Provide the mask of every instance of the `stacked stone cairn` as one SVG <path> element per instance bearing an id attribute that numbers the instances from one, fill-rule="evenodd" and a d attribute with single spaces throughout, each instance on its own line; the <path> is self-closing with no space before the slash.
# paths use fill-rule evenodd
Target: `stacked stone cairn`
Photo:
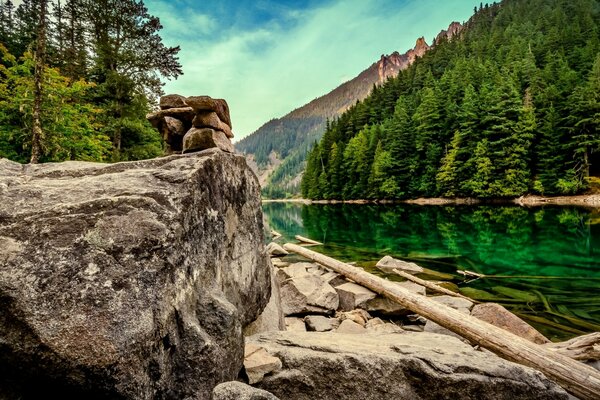
<path id="1" fill-rule="evenodd" d="M 147 118 L 151 123 L 161 134 L 167 145 L 167 154 L 196 152 L 215 147 L 227 152 L 234 153 L 234 148 L 231 142 L 233 135 L 229 107 L 226 101 L 222 99 L 214 99 L 208 96 L 198 96 L 186 97 L 175 94 L 160 97 L 160 111 L 148 114 Z"/>

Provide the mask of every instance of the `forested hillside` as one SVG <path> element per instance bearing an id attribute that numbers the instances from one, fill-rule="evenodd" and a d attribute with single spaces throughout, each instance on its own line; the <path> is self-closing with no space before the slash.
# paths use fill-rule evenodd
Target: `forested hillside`
<path id="1" fill-rule="evenodd" d="M 459 39 L 440 43 L 431 51 L 332 123 L 320 142 L 311 150 L 302 184 L 302 195 L 312 199 L 397 199 L 432 196 L 515 197 L 532 192 L 549 195 L 578 193 L 586 189 L 589 175 L 600 175 L 600 2 L 596 0 L 506 0 L 498 4 L 480 6 L 467 24 Z"/>
<path id="2" fill-rule="evenodd" d="M 143 2 L 138 0 L 23 0 L 17 7 L 11 0 L 0 1 L 0 111 L 0 156 L 21 162 L 39 162 L 73 160 L 108 161 L 132 160 L 155 157 L 163 154 L 162 139 L 146 120 L 145 116 L 150 108 L 150 99 L 155 99 L 161 92 L 161 78 L 175 78 L 183 73 L 177 58 L 179 47 L 165 47 L 158 32 L 162 29 L 159 19 L 149 14 Z"/>

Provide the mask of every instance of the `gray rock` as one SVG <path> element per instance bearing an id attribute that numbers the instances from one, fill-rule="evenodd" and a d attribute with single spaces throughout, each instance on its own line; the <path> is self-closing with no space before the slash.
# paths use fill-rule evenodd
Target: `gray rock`
<path id="1" fill-rule="evenodd" d="M 207 128 L 197 129 L 199 128 L 191 128 L 186 134 L 183 139 L 183 153 L 196 152 L 212 148 L 218 148 L 226 152 L 233 153 L 235 152 L 233 145 L 223 132 Z"/>
<path id="2" fill-rule="evenodd" d="M 194 127 L 199 128 L 209 128 L 221 131 L 230 139 L 234 138 L 233 132 L 229 126 L 220 120 L 216 112 L 200 111 L 195 117 L 192 123 Z"/>
<path id="3" fill-rule="evenodd" d="M 368 321 L 372 319 L 371 315 L 366 311 L 362 309 L 358 309 L 348 312 L 343 312 L 338 314 L 338 316 L 342 321 L 347 319 L 352 321 L 362 326 L 366 325 Z"/>
<path id="4" fill-rule="evenodd" d="M 389 317 L 404 316 L 412 312 L 403 306 L 382 296 L 377 296 L 377 297 L 368 301 L 360 306 L 373 314 Z M 413 293 L 423 295 L 427 294 L 425 288 L 412 282 L 396 282 L 397 285 Z"/>
<path id="5" fill-rule="evenodd" d="M 337 310 L 339 303 L 339 298 L 335 289 L 326 283 L 318 276 L 307 274 L 308 275 L 291 278 L 284 281 L 281 287 L 282 306 L 285 316 L 300 314 L 330 314 Z"/>
<path id="6" fill-rule="evenodd" d="M 395 259 L 389 256 L 384 256 L 376 265 L 376 267 L 385 272 L 392 272 L 397 269 L 409 273 L 421 273 L 425 270 L 416 264 Z"/>
<path id="7" fill-rule="evenodd" d="M 17 393 L 16 398 L 73 398 L 122 399 L 182 398 L 208 399 L 215 384 L 235 379 L 242 366 L 244 346 L 242 328 L 259 316 L 270 298 L 270 272 L 262 240 L 262 219 L 259 183 L 242 156 L 211 150 L 190 155 L 176 155 L 152 160 L 113 164 L 73 162 L 24 166 L 0 159 L 0 187 L 4 187 L 0 204 L 0 391 Z"/>
<path id="8" fill-rule="evenodd" d="M 541 344 L 550 343 L 550 341 L 534 328 L 499 304 L 493 303 L 477 304 L 471 311 L 472 316 L 513 333 L 534 343 Z"/>
<path id="9" fill-rule="evenodd" d="M 302 318 L 294 317 L 285 317 L 284 319 L 287 331 L 297 331 L 306 332 L 307 330 L 306 325 L 303 319 Z"/>
<path id="10" fill-rule="evenodd" d="M 291 278 L 306 276 L 311 274 L 307 271 L 306 264 L 308 263 L 295 263 L 293 264 L 292 264 L 287 267 L 281 269 L 281 273 L 282 271 L 288 279 Z"/>
<path id="11" fill-rule="evenodd" d="M 161 97 L 159 103 L 161 110 L 164 110 L 176 108 L 182 108 L 187 106 L 185 103 L 185 97 L 177 94 L 166 95 Z"/>
<path id="12" fill-rule="evenodd" d="M 265 375 L 281 369 L 282 367 L 282 363 L 280 359 L 271 355 L 264 348 L 253 343 L 248 343 L 245 348 L 244 361 L 244 368 L 249 380 L 250 385 L 260 382 Z"/>
<path id="13" fill-rule="evenodd" d="M 465 314 L 470 314 L 470 310 L 473 305 L 473 303 L 465 299 L 462 299 L 450 296 L 445 295 L 443 296 L 438 296 L 430 297 L 429 299 L 445 305 L 455 309 Z M 446 335 L 455 337 L 462 341 L 469 342 L 459 335 L 453 332 L 430 320 L 427 320 L 423 330 L 426 332 Z"/>
<path id="14" fill-rule="evenodd" d="M 377 297 L 377 294 L 362 286 L 349 282 L 335 288 L 339 296 L 340 302 L 340 311 L 351 311 Z"/>
<path id="15" fill-rule="evenodd" d="M 439 303 L 450 307 L 466 313 L 470 313 L 470 312 L 473 307 L 474 303 L 466 299 L 451 296 L 447 295 L 443 295 L 441 296 L 437 296 L 429 297 L 429 299 Z"/>
<path id="16" fill-rule="evenodd" d="M 366 324 L 365 328 L 367 329 L 368 333 L 401 333 L 405 331 L 402 328 L 392 323 L 387 323 L 379 318 L 370 319 Z"/>
<path id="17" fill-rule="evenodd" d="M 267 377 L 257 386 L 283 399 L 291 400 L 330 399 L 361 400 L 404 399 L 529 400 L 567 400 L 568 396 L 566 392 L 539 372 L 475 350 L 471 347 L 453 338 L 434 334 L 406 332 L 402 334 L 353 335 L 322 333 L 281 332 L 255 336 L 251 340 L 282 360 L 285 368 Z"/>
<path id="18" fill-rule="evenodd" d="M 254 388 L 241 382 L 233 381 L 220 384 L 213 389 L 213 400 L 279 400 L 279 398 L 268 392 L 260 389 Z"/>
<path id="19" fill-rule="evenodd" d="M 218 116 L 220 120 L 232 128 L 231 120 L 230 116 L 229 107 L 226 101 L 222 99 L 214 99 L 208 96 L 192 96 L 185 99 L 187 105 L 193 108 L 196 113 L 204 111 L 214 111 Z"/>
<path id="20" fill-rule="evenodd" d="M 343 276 L 337 273 L 333 272 L 327 272 L 321 276 L 322 279 L 335 288 L 348 282 Z"/>
<path id="21" fill-rule="evenodd" d="M 336 333 L 345 334 L 363 334 L 367 332 L 366 328 L 350 319 L 347 319 L 342 321 L 338 328 L 336 329 Z"/>
<path id="22" fill-rule="evenodd" d="M 166 117 L 172 117 L 178 119 L 191 125 L 192 121 L 195 116 L 194 110 L 190 107 L 183 107 L 179 108 L 174 108 L 163 110 L 156 112 L 148 114 L 146 117 L 155 128 L 157 127 L 157 122 Z"/>
<path id="23" fill-rule="evenodd" d="M 309 316 L 305 317 L 304 321 L 306 325 L 308 331 L 321 332 L 325 332 L 330 331 L 334 329 L 339 325 L 339 321 L 337 319 L 333 319 L 322 316 Z"/>

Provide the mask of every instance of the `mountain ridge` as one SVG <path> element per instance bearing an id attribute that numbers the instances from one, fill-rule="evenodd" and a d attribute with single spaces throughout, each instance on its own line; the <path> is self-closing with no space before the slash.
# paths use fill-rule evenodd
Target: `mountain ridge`
<path id="1" fill-rule="evenodd" d="M 270 197 L 281 197 L 287 193 L 298 193 L 298 176 L 302 172 L 306 154 L 310 146 L 320 139 L 327 125 L 327 121 L 338 117 L 358 101 L 365 99 L 371 92 L 374 86 L 380 86 L 389 79 L 397 76 L 400 71 L 406 69 L 444 38 L 449 40 L 462 31 L 463 25 L 455 21 L 439 33 L 430 46 L 422 36 L 418 38 L 414 47 L 401 54 L 397 51 L 387 55 L 383 54 L 379 59 L 352 79 L 340 85 L 322 96 L 316 98 L 304 105 L 293 110 L 284 116 L 270 120 L 250 135 L 235 144 L 236 150 L 246 155 L 247 160 L 258 176 L 265 193 Z"/>

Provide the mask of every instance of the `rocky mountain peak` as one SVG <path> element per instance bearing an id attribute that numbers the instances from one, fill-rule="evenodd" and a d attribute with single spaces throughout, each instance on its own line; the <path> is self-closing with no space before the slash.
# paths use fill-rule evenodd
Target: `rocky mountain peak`
<path id="1" fill-rule="evenodd" d="M 459 34 L 463 29 L 464 28 L 462 24 L 458 22 L 454 21 L 449 26 L 447 30 L 442 30 L 438 35 L 435 40 L 435 44 L 439 43 L 439 42 L 445 38 L 449 41 L 455 36 Z"/>
<path id="2" fill-rule="evenodd" d="M 426 42 L 424 37 L 421 37 L 417 39 L 415 47 L 406 53 L 409 61 L 409 65 L 413 63 L 416 59 L 421 57 L 431 48 Z"/>

